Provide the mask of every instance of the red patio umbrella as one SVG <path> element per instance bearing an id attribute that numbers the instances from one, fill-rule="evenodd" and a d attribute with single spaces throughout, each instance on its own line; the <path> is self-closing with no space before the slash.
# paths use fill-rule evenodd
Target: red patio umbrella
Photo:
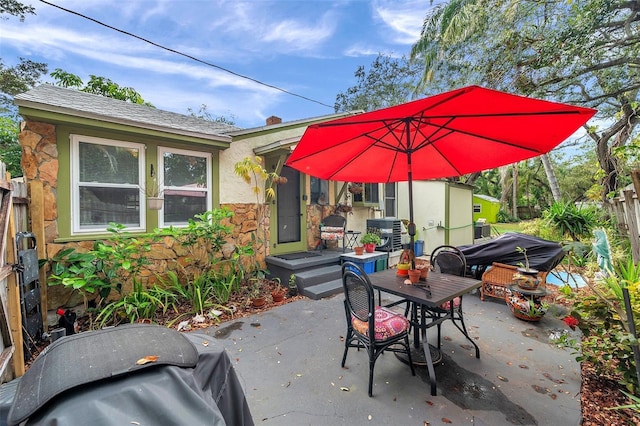
<path id="1" fill-rule="evenodd" d="M 598 111 L 591 109 L 520 96 L 475 86 L 471 86 L 395 106 L 309 126 L 287 161 L 287 165 L 303 173 L 323 179 L 347 182 L 387 183 L 408 180 L 411 244 L 414 238 L 412 181 L 451 177 L 485 170 L 520 161 L 546 153 L 565 140 Z"/>

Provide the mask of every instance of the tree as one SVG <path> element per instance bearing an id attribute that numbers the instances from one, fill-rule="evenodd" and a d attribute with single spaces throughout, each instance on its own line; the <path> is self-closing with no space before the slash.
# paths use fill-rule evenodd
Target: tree
<path id="1" fill-rule="evenodd" d="M 145 101 L 142 97 L 134 88 L 128 87 L 123 87 L 109 79 L 105 77 L 90 75 L 90 80 L 84 85 L 82 79 L 76 75 L 65 71 L 57 67 L 51 74 L 58 86 L 69 88 L 74 88 L 84 92 L 96 94 L 103 96 L 121 100 L 136 104 L 142 104 L 153 107 L 153 105 Z"/>
<path id="2" fill-rule="evenodd" d="M 20 63 L 12 67 L 7 67 L 0 57 L 0 160 L 4 162 L 13 177 L 22 176 L 22 172 L 20 164 L 21 148 L 18 141 L 19 121 L 16 108 L 13 104 L 13 96 L 28 90 L 39 82 L 41 76 L 47 73 L 47 64 L 35 62 L 20 57 Z M 32 6 L 23 4 L 14 0 L 0 0 L 0 20 L 10 19 L 6 15 L 16 16 L 23 22 L 27 14 L 35 14 L 35 10 Z"/>
<path id="3" fill-rule="evenodd" d="M 20 21 L 24 21 L 26 14 L 35 14 L 35 8 L 30 5 L 26 5 L 15 0 L 0 0 L 0 15 L 7 14 L 19 17 Z M 7 19 L 6 17 L 2 17 L 2 19 Z"/>
<path id="4" fill-rule="evenodd" d="M 231 125 L 235 125 L 236 117 L 232 114 L 229 115 L 229 117 L 221 116 L 214 116 L 209 112 L 206 104 L 201 104 L 201 105 L 196 113 L 192 108 L 188 108 L 187 110 L 190 116 L 201 119 L 218 123 Z"/>
<path id="5" fill-rule="evenodd" d="M 0 116 L 0 159 L 6 166 L 8 171 L 12 177 L 17 177 L 22 176 L 21 161 L 21 146 L 18 139 L 19 129 L 19 125 L 12 117 L 4 116 Z"/>
<path id="6" fill-rule="evenodd" d="M 640 109 L 638 90 L 640 86 L 640 32 L 637 2 L 614 0 L 578 0 L 570 2 L 540 2 L 536 0 L 456 0 L 435 7 L 425 18 L 420 40 L 413 46 L 411 59 L 424 65 L 420 87 L 428 87 L 433 90 L 439 87 L 447 88 L 473 83 L 522 94 L 597 108 L 604 123 L 603 127 L 586 127 L 588 135 L 594 142 L 599 165 L 603 172 L 603 198 L 620 187 L 626 164 L 615 155 L 616 149 L 625 145 L 636 136 Z"/>
<path id="7" fill-rule="evenodd" d="M 357 84 L 336 96 L 335 112 L 358 110 L 370 111 L 403 103 L 412 99 L 415 95 L 415 82 L 419 75 L 420 67 L 410 63 L 406 57 L 398 58 L 393 58 L 387 55 L 379 54 L 367 71 L 364 66 L 360 66 L 354 74 L 357 79 Z"/>
<path id="8" fill-rule="evenodd" d="M 47 65 L 42 63 L 20 58 L 20 63 L 12 67 L 6 67 L 0 57 L 0 108 L 6 113 L 15 115 L 15 108 L 13 104 L 13 96 L 26 91 L 38 84 L 42 75 L 47 74 Z"/>

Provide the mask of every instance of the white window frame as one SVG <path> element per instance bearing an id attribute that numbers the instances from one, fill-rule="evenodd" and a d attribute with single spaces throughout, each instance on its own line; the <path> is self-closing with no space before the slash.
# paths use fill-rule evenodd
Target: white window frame
<path id="1" fill-rule="evenodd" d="M 157 171 L 158 177 L 158 181 L 161 191 L 174 189 L 182 191 L 189 191 L 189 188 L 177 187 L 173 188 L 164 185 L 164 153 L 169 153 L 187 156 L 192 156 L 204 158 L 206 159 L 206 184 L 207 186 L 205 190 L 206 194 L 206 209 L 211 211 L 212 205 L 212 157 L 211 153 L 206 152 L 171 148 L 167 147 L 158 147 Z M 158 226 L 163 229 L 165 226 L 164 213 L 164 203 L 163 206 L 158 212 L 159 216 L 158 221 Z M 185 227 L 189 223 L 186 221 L 182 223 L 171 223 L 170 225 L 176 227 Z M 204 188 L 194 188 L 193 192 L 202 192 Z"/>
<path id="2" fill-rule="evenodd" d="M 102 183 L 94 185 L 103 187 L 132 188 L 139 190 L 144 187 L 144 172 L 145 162 L 144 158 L 145 146 L 141 144 L 110 139 L 72 134 L 70 135 L 71 195 L 71 224 L 72 234 L 90 234 L 103 233 L 107 231 L 107 226 L 97 226 L 89 228 L 80 228 L 80 183 L 79 179 L 80 169 L 79 143 L 91 143 L 99 145 L 107 145 L 123 147 L 135 149 L 139 151 L 138 164 L 138 173 L 140 180 L 139 185 L 131 184 L 112 184 Z M 139 220 L 140 226 L 134 227 L 126 227 L 130 231 L 142 231 L 146 230 L 146 219 L 145 210 L 146 206 L 141 199 L 139 209 Z M 82 186 L 92 186 L 92 183 L 88 182 Z"/>

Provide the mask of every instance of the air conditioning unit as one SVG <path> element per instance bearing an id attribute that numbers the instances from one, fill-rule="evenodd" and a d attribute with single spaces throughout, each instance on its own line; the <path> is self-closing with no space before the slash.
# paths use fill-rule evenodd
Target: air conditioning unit
<path id="1" fill-rule="evenodd" d="M 401 233 L 402 229 L 402 225 L 400 220 L 395 218 L 386 218 L 384 219 L 367 219 L 366 224 L 367 232 L 377 233 L 381 237 L 382 243 L 376 247 L 376 251 L 383 251 L 390 252 L 397 251 L 402 249 Z"/>

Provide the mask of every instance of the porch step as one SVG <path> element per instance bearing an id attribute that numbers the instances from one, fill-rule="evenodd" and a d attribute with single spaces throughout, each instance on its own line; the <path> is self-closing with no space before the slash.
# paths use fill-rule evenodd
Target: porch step
<path id="1" fill-rule="evenodd" d="M 309 287 L 324 283 L 341 278 L 341 266 L 337 264 L 328 266 L 320 267 L 304 271 L 296 274 L 297 283 L 299 290 Z"/>
<path id="2" fill-rule="evenodd" d="M 300 292 L 303 295 L 311 299 L 316 300 L 342 293 L 343 291 L 342 280 L 341 278 L 326 282 L 301 289 Z"/>

